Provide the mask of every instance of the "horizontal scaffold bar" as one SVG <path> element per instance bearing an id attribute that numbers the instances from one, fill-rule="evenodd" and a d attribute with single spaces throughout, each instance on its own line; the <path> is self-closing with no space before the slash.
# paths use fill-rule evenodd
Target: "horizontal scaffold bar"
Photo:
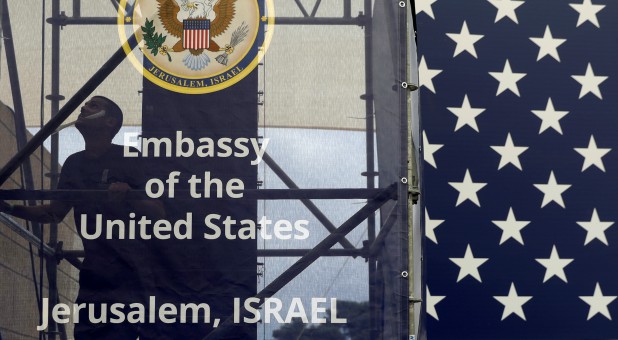
<path id="1" fill-rule="evenodd" d="M 228 199 L 281 200 L 310 199 L 371 199 L 383 193 L 386 189 L 346 188 L 339 188 L 337 189 L 246 189 L 242 191 L 236 191 L 235 194 L 243 193 L 241 198 L 232 198 L 223 194 L 223 197 L 217 197 L 217 193 L 213 191 L 207 198 L 202 193 L 202 197 L 198 198 L 192 197 L 189 190 L 175 190 L 173 199 L 186 200 Z M 109 192 L 106 190 L 32 190 L 12 189 L 10 190 L 0 190 L 0 200 L 26 200 L 30 199 L 43 200 L 52 200 L 69 201 L 86 199 L 89 200 L 104 200 L 108 198 Z M 131 200 L 149 198 L 144 190 L 132 190 L 127 193 L 126 199 Z M 391 199 L 396 199 L 396 196 L 392 195 Z M 162 198 L 166 198 L 165 194 Z"/>
<path id="2" fill-rule="evenodd" d="M 275 17 L 274 19 L 275 25 L 321 25 L 340 26 L 344 25 L 357 26 L 365 26 L 365 17 L 361 15 L 357 17 Z M 56 24 L 61 26 L 78 25 L 117 25 L 118 21 L 117 17 L 70 17 L 62 15 L 57 17 L 48 18 L 47 22 L 51 24 Z M 267 20 L 269 18 L 263 18 Z"/>
<path id="3" fill-rule="evenodd" d="M 312 249 L 257 249 L 257 257 L 301 257 L 312 251 Z M 319 256 L 336 257 L 362 256 L 367 252 L 363 249 L 329 249 L 331 250 L 326 250 Z M 67 257 L 84 257 L 85 254 L 83 250 L 63 250 L 63 255 Z"/>

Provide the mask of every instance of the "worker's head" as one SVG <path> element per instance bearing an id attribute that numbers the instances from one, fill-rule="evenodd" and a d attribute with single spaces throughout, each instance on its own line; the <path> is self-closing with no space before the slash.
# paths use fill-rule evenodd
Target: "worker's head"
<path id="1" fill-rule="evenodd" d="M 83 134 L 88 131 L 104 129 L 108 133 L 110 138 L 113 138 L 121 128 L 123 120 L 123 115 L 122 111 L 118 105 L 108 98 L 101 96 L 94 96 L 82 106 L 78 120 L 75 125 L 78 130 Z"/>

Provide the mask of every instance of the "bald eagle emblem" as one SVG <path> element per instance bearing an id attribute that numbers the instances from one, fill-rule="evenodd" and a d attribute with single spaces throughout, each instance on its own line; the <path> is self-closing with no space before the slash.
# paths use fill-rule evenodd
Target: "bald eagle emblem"
<path id="1" fill-rule="evenodd" d="M 116 0 L 118 4 L 117 28 L 122 47 L 129 60 L 142 76 L 158 86 L 174 92 L 189 94 L 200 94 L 216 92 L 227 88 L 241 81 L 258 67 L 267 50 L 273 35 L 275 17 L 274 0 Z M 137 49 L 126 43 L 133 35 L 137 41 Z"/>
<path id="2" fill-rule="evenodd" d="M 157 33 L 152 20 L 147 18 L 145 25 L 141 27 L 147 47 L 153 55 L 161 54 L 167 56 L 169 61 L 172 62 L 172 54 L 181 54 L 183 64 L 188 68 L 195 71 L 203 70 L 209 65 L 213 56 L 217 62 L 226 66 L 228 62 L 228 56 L 234 52 L 234 48 L 246 38 L 249 33 L 248 25 L 244 21 L 235 28 L 228 42 L 217 41 L 227 30 L 232 29 L 232 24 L 235 18 L 237 0 L 157 0 L 158 6 L 158 18 L 167 34 Z"/>

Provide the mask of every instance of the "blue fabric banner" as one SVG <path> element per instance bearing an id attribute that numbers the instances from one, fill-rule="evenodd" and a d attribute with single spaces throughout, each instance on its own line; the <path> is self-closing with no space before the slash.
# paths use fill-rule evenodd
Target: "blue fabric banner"
<path id="1" fill-rule="evenodd" d="M 430 0 L 416 2 L 423 147 L 423 182 L 426 278 L 425 297 L 427 339 L 609 339 L 618 337 L 618 326 L 613 319 L 618 316 L 618 275 L 611 268 L 611 261 L 618 257 L 618 230 L 614 223 L 618 217 L 615 209 L 618 162 L 615 137 L 618 69 L 614 61 L 618 50 L 617 2 L 596 0 L 512 1 L 508 0 Z"/>

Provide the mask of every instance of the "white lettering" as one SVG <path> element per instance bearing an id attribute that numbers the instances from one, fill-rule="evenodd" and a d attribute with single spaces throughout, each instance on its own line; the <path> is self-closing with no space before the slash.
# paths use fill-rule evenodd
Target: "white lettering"
<path id="1" fill-rule="evenodd" d="M 262 161 L 268 144 L 270 140 L 266 138 L 260 143 L 259 138 L 253 138 L 241 137 L 237 138 L 223 137 L 216 140 L 208 137 L 202 137 L 195 140 L 189 137 L 185 137 L 180 130 L 176 132 L 174 139 L 163 137 L 145 137 L 141 138 L 141 143 L 142 157 L 191 157 L 195 155 L 199 157 L 220 157 L 225 158 L 233 156 L 239 158 L 256 157 L 250 161 L 250 165 L 258 165 Z M 138 140 L 139 134 L 135 132 L 125 133 L 124 140 L 124 157 L 140 157 L 139 153 L 132 150 L 131 148 L 140 146 Z"/>
<path id="2" fill-rule="evenodd" d="M 186 219 L 180 219 L 173 222 L 163 219 L 152 221 L 143 216 L 137 222 L 135 213 L 129 213 L 129 220 L 107 220 L 103 224 L 103 218 L 101 214 L 96 214 L 94 226 L 89 226 L 95 230 L 89 233 L 86 227 L 87 223 L 87 214 L 81 214 L 81 224 L 80 233 L 85 239 L 92 240 L 99 238 L 104 234 L 106 239 L 139 239 L 148 240 L 154 237 L 163 240 L 170 239 L 173 235 L 175 239 L 181 240 L 186 239 L 192 239 L 192 232 L 193 228 L 191 212 L 186 212 Z"/>
<path id="3" fill-rule="evenodd" d="M 257 222 L 253 220 L 246 219 L 239 221 L 229 216 L 224 217 L 218 214 L 209 214 L 203 219 L 208 230 L 204 234 L 204 238 L 211 240 L 221 237 L 223 234 L 225 238 L 232 240 L 237 239 L 245 240 L 250 239 L 255 239 L 258 235 L 257 231 L 259 228 L 259 234 L 262 239 L 269 240 L 274 238 L 284 240 L 303 240 L 309 238 L 309 231 L 307 228 L 309 221 L 305 220 L 298 220 L 293 223 L 287 220 L 277 220 L 273 225 L 273 221 L 264 216 Z"/>
<path id="4" fill-rule="evenodd" d="M 261 161 L 266 150 L 266 148 L 270 140 L 268 138 L 264 138 L 263 143 L 260 145 L 257 139 L 251 139 L 251 142 L 253 146 L 254 150 L 256 154 L 256 159 L 252 161 L 251 162 L 252 165 L 258 165 Z"/>
<path id="5" fill-rule="evenodd" d="M 182 131 L 177 131 L 176 136 L 177 143 L 176 146 L 176 155 L 179 157 L 191 157 L 194 151 L 194 144 L 192 139 L 188 138 L 184 138 L 182 135 Z M 186 143 L 187 149 L 188 150 L 184 152 L 183 147 Z"/>
<path id="6" fill-rule="evenodd" d="M 176 321 L 176 317 L 168 318 L 166 317 L 169 315 L 176 315 L 177 313 L 176 307 L 173 304 L 169 303 L 165 303 L 160 306 L 159 311 L 159 319 L 164 323 L 173 323 Z"/>
<path id="7" fill-rule="evenodd" d="M 154 323 L 159 321 L 165 323 L 212 323 L 215 328 L 220 320 L 216 318 L 211 321 L 211 310 L 209 305 L 205 303 L 183 303 L 178 305 L 170 303 L 164 303 L 157 306 L 156 296 L 149 296 L 147 309 L 143 303 L 132 303 L 128 305 L 122 303 L 114 303 L 110 305 L 106 303 L 97 304 L 93 303 L 69 304 L 58 303 L 50 309 L 48 298 L 42 298 L 42 324 L 37 326 L 37 331 L 42 331 L 48 328 L 49 320 L 59 324 L 79 323 L 79 310 L 86 308 L 89 322 L 95 324 L 109 323 L 116 324 L 126 322 L 134 324 L 139 323 Z M 281 323 L 290 323 L 297 317 L 304 323 L 320 324 L 329 322 L 338 324 L 347 322 L 347 319 L 338 317 L 337 312 L 337 299 L 330 297 L 330 318 L 327 318 L 326 298 L 316 297 L 310 299 L 310 312 L 300 297 L 293 297 L 287 307 L 281 299 L 270 297 L 263 300 L 263 312 L 260 308 L 261 298 L 252 297 L 243 301 L 239 298 L 233 298 L 233 322 L 250 324 L 262 321 L 266 323 L 276 322 Z M 146 320 L 146 310 L 150 311 Z"/>

